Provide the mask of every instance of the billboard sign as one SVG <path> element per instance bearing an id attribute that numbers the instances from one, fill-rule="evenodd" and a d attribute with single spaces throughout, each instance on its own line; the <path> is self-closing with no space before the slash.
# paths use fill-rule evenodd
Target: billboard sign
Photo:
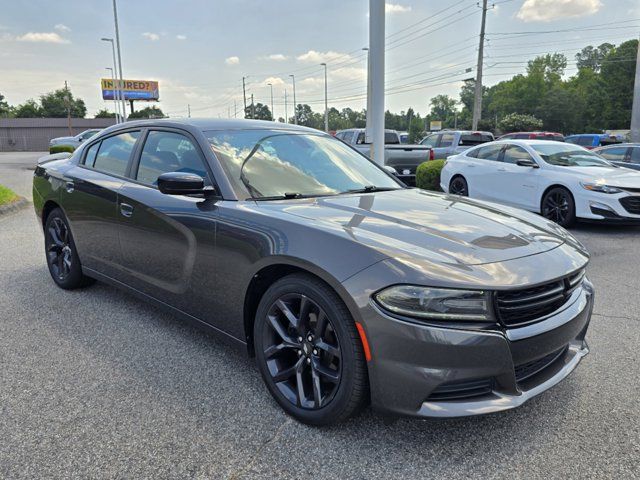
<path id="1" fill-rule="evenodd" d="M 431 121 L 430 124 L 430 131 L 438 131 L 442 130 L 442 121 Z"/>
<path id="2" fill-rule="evenodd" d="M 135 80 L 129 80 L 125 79 L 121 84 L 119 80 L 116 80 L 116 85 L 124 85 L 123 89 L 125 100 L 138 100 L 155 101 L 159 100 L 159 89 L 157 81 Z M 102 99 L 107 100 L 114 100 L 114 87 L 112 79 L 107 79 L 103 78 L 101 81 Z"/>

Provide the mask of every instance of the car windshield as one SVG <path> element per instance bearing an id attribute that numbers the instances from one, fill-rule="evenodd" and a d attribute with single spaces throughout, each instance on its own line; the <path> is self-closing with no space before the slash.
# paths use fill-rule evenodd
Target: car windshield
<path id="1" fill-rule="evenodd" d="M 236 189 L 245 192 L 248 198 L 261 199 L 291 198 L 321 196 L 360 191 L 392 190 L 402 188 L 400 184 L 383 170 L 342 142 L 326 135 L 261 129 L 254 130 L 205 131 L 213 150 Z"/>
<path id="2" fill-rule="evenodd" d="M 558 145 L 554 144 L 534 144 L 530 145 L 545 162 L 555 166 L 578 167 L 612 167 L 614 166 L 596 154 L 587 150 L 571 144 Z"/>

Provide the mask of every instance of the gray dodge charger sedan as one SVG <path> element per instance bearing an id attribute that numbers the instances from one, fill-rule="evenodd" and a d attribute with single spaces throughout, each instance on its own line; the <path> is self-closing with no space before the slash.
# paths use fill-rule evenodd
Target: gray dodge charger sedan
<path id="1" fill-rule="evenodd" d="M 220 336 L 254 358 L 268 390 L 285 411 L 304 423 L 319 425 L 344 420 L 369 402 L 381 412 L 422 417 L 444 417 L 482 414 L 514 408 L 564 379 L 588 352 L 585 337 L 593 305 L 593 287 L 584 274 L 589 255 L 578 241 L 558 225 L 526 211 L 410 188 L 342 142 L 316 130 L 270 122 L 191 119 L 126 122 L 106 129 L 80 146 L 72 157 L 40 164 L 34 173 L 33 199 L 43 230 L 46 259 L 53 281 L 64 290 L 87 286 L 97 280 L 122 288 Z"/>

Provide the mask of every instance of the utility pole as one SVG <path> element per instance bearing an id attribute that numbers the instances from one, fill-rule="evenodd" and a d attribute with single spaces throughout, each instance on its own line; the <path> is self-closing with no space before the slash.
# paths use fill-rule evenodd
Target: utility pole
<path id="1" fill-rule="evenodd" d="M 191 113 L 190 104 L 187 105 L 188 118 L 191 118 Z"/>
<path id="2" fill-rule="evenodd" d="M 637 56 L 633 96 L 632 110 L 630 130 L 630 140 L 633 142 L 640 142 L 640 41 L 639 43 Z"/>
<path id="3" fill-rule="evenodd" d="M 271 108 L 272 120 L 275 121 L 276 121 L 276 119 L 274 111 L 273 91 L 273 85 L 272 83 L 268 83 L 268 86 L 270 86 L 271 98 Z"/>
<path id="4" fill-rule="evenodd" d="M 284 100 L 285 118 L 285 123 L 288 124 L 289 122 L 288 115 L 287 96 L 287 91 L 285 88 L 284 93 Z"/>
<path id="5" fill-rule="evenodd" d="M 113 98 L 115 110 L 116 119 L 116 123 L 120 123 L 119 107 L 119 103 L 116 96 L 115 91 L 115 80 L 113 68 L 109 67 L 105 67 L 106 70 L 110 71 L 112 83 Z"/>
<path id="6" fill-rule="evenodd" d="M 119 36 L 119 29 L 117 15 L 117 11 L 116 0 L 113 0 L 114 19 L 115 27 L 115 33 L 117 50 L 118 64 L 118 68 L 120 79 L 121 98 L 122 104 L 122 120 L 126 121 L 127 116 L 126 111 L 126 105 L 124 91 L 125 86 L 124 86 L 122 65 L 121 58 L 121 50 Z M 133 112 L 133 103 L 131 103 L 131 109 Z"/>
<path id="7" fill-rule="evenodd" d="M 384 165 L 384 159 L 385 115 L 384 111 L 385 97 L 385 0 L 369 0 L 369 34 L 371 89 L 371 123 L 372 149 L 370 158 L 380 166 Z"/>
<path id="8" fill-rule="evenodd" d="M 485 38 L 485 30 L 487 7 L 487 0 L 483 0 L 482 12 L 482 16 L 479 47 L 478 51 L 477 72 L 475 84 L 474 105 L 472 121 L 472 129 L 477 130 L 479 121 L 481 117 L 482 105 L 482 98 L 483 88 L 482 84 L 483 66 L 483 54 Z"/>
<path id="9" fill-rule="evenodd" d="M 228 106 L 228 118 L 231 118 L 230 111 L 230 106 Z"/>
<path id="10" fill-rule="evenodd" d="M 294 124 L 298 125 L 297 110 L 296 95 L 295 80 L 295 76 L 292 74 L 288 75 L 292 78 L 293 93 L 294 111 Z"/>
<path id="11" fill-rule="evenodd" d="M 237 118 L 237 103 L 235 99 L 234 100 L 234 118 Z"/>
<path id="12" fill-rule="evenodd" d="M 67 115 L 68 125 L 69 136 L 73 135 L 72 129 L 71 118 L 71 101 L 69 93 L 67 81 L 65 79 L 65 88 L 64 86 L 65 92 L 64 103 L 67 111 Z"/>
<path id="13" fill-rule="evenodd" d="M 367 52 L 367 95 L 366 112 L 365 139 L 365 143 L 369 144 L 372 143 L 371 132 L 371 125 L 370 121 L 371 115 L 371 80 L 370 63 L 369 48 L 365 46 L 362 50 Z"/>
<path id="14" fill-rule="evenodd" d="M 325 132 L 329 133 L 328 118 L 328 104 L 327 83 L 327 64 L 325 63 L 320 63 L 322 64 L 320 65 L 324 67 L 324 74 L 325 106 L 324 122 L 325 124 Z"/>
<path id="15" fill-rule="evenodd" d="M 245 78 L 243 75 L 242 79 L 243 95 L 244 106 L 243 117 L 244 118 L 246 118 L 247 106 L 246 91 Z"/>

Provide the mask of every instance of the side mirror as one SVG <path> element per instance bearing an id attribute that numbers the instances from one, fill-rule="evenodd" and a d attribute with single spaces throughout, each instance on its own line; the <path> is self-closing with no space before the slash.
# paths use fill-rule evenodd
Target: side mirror
<path id="1" fill-rule="evenodd" d="M 393 175 L 397 177 L 398 173 L 396 169 L 390 166 L 385 165 L 383 168 L 384 170 Z"/>
<path id="2" fill-rule="evenodd" d="M 204 179 L 198 175 L 192 173 L 180 172 L 168 172 L 159 176 L 157 182 L 158 188 L 162 194 L 177 195 L 200 194 L 205 193 Z"/>
<path id="3" fill-rule="evenodd" d="M 528 159 L 518 159 L 516 163 L 519 166 L 534 168 L 539 168 L 539 166 L 535 161 Z"/>

